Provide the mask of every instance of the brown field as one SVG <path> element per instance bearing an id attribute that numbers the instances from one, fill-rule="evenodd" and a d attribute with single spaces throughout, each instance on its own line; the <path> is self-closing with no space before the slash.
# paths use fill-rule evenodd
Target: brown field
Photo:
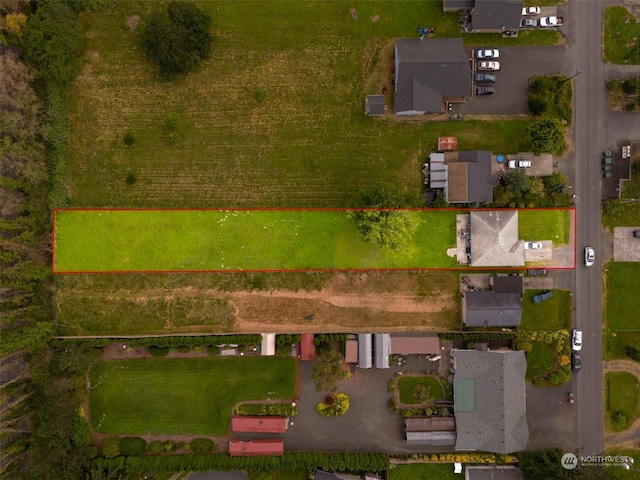
<path id="1" fill-rule="evenodd" d="M 454 329 L 458 327 L 459 303 L 456 293 L 458 274 L 452 272 L 374 272 L 368 273 L 314 274 L 264 274 L 247 277 L 254 283 L 256 278 L 264 278 L 259 290 L 240 283 L 226 284 L 224 275 L 115 275 L 94 276 L 80 275 L 59 277 L 57 281 L 64 286 L 58 293 L 58 320 L 61 333 L 68 335 L 109 335 L 186 333 L 203 332 L 209 333 L 312 332 L 354 332 L 384 329 L 390 331 L 430 331 Z M 315 315 L 312 321 L 304 320 L 306 315 Z"/>

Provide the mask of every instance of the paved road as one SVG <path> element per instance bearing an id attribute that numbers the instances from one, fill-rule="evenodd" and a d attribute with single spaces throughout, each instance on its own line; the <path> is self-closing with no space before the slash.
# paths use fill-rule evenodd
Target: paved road
<path id="1" fill-rule="evenodd" d="M 603 150 L 614 145 L 620 140 L 632 140 L 640 136 L 640 115 L 608 112 L 606 105 L 606 81 L 611 78 L 639 74 L 640 67 L 606 65 L 602 59 L 602 36 L 604 7 L 615 2 L 609 0 L 572 1 L 565 5 L 565 18 L 569 18 L 569 38 L 567 45 L 575 61 L 575 72 L 581 72 L 575 78 L 574 161 L 575 169 L 573 181 L 574 191 L 581 200 L 577 205 L 577 250 L 580 258 L 586 245 L 592 246 L 596 253 L 596 264 L 588 269 L 579 261 L 575 273 L 576 325 L 583 330 L 585 347 L 582 354 L 582 372 L 577 376 L 578 446 L 585 455 L 600 454 L 604 449 L 603 408 L 602 325 L 602 267 L 601 191 L 600 155 Z"/>

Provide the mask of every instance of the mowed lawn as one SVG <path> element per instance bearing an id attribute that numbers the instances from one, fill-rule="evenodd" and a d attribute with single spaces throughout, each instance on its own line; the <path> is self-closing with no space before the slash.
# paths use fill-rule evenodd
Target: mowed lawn
<path id="1" fill-rule="evenodd" d="M 640 263 L 624 262 L 610 262 L 605 269 L 606 287 L 606 310 L 604 314 L 606 319 L 605 340 L 605 355 L 607 359 L 618 358 L 629 359 L 625 354 L 625 346 L 630 346 L 640 350 L 640 294 Z"/>
<path id="2" fill-rule="evenodd" d="M 94 13 L 83 13 L 80 18 L 87 31 L 84 71 L 70 85 L 70 205 L 78 207 L 352 207 L 361 189 L 379 182 L 399 182 L 414 192 L 424 187 L 421 166 L 430 151 L 436 148 L 438 136 L 458 136 L 459 149 L 484 149 L 508 153 L 531 150 L 526 131 L 529 119 L 423 122 L 368 118 L 363 111 L 366 94 L 378 94 L 385 85 L 391 89 L 391 55 L 396 37 L 416 37 L 417 24 L 434 25 L 437 36 L 449 36 L 459 28 L 454 14 L 443 15 L 441 1 L 358 2 L 256 1 L 198 2 L 212 14 L 213 53 L 196 71 L 173 81 L 162 80 L 153 64 L 146 60 L 140 47 L 142 26 L 158 2 L 131 0 Z M 167 114 L 176 112 L 180 118 L 176 130 L 180 138 L 175 144 L 168 141 Z M 132 32 L 126 22 L 138 15 L 141 23 Z M 130 132 L 136 141 L 128 147 L 122 140 Z M 484 36 L 475 34 L 464 39 L 481 42 Z M 351 18 L 350 8 L 357 8 L 357 21 Z"/>
<path id="3" fill-rule="evenodd" d="M 229 430 L 233 406 L 240 401 L 273 399 L 290 400 L 294 394 L 296 379 L 295 359 L 287 357 L 213 357 L 192 359 L 151 359 L 121 360 L 98 363 L 91 368 L 90 377 L 89 413 L 92 427 L 97 433 L 132 435 L 151 434 L 163 434 L 226 435 Z"/>
<path id="4" fill-rule="evenodd" d="M 54 268 L 56 272 L 253 270 L 408 268 L 414 269 L 456 266 L 456 259 L 447 256 L 447 249 L 455 245 L 456 211 L 419 210 L 410 212 L 419 218 L 419 226 L 409 247 L 397 252 L 364 242 L 357 231 L 355 221 L 348 219 L 346 210 L 338 210 L 62 210 L 56 212 Z"/>
<path id="5" fill-rule="evenodd" d="M 523 308 L 522 321 L 519 329 L 534 331 L 545 331 L 570 330 L 572 322 L 572 292 L 567 290 L 552 289 L 553 297 L 535 305 L 531 300 L 532 296 L 541 292 L 543 290 L 525 290 L 524 297 L 522 302 Z"/>
<path id="6" fill-rule="evenodd" d="M 572 227 L 574 211 L 569 209 L 520 209 L 518 215 L 519 225 L 519 235 L 521 239 L 529 241 L 536 241 L 551 240 L 554 246 L 569 244 Z"/>

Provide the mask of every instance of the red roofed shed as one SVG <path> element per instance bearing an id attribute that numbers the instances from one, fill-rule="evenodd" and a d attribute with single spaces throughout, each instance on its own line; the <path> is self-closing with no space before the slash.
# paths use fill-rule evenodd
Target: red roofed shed
<path id="1" fill-rule="evenodd" d="M 243 432 L 280 433 L 284 433 L 287 429 L 287 417 L 251 416 L 237 416 L 232 418 L 232 432 Z"/>
<path id="2" fill-rule="evenodd" d="M 284 452 L 284 443 L 283 439 L 254 439 L 245 441 L 238 439 L 231 439 L 229 446 L 229 452 L 230 456 L 282 456 Z"/>
<path id="3" fill-rule="evenodd" d="M 457 150 L 457 137 L 438 137 L 438 151 L 452 151 Z"/>
<path id="4" fill-rule="evenodd" d="M 301 360 L 306 361 L 313 361 L 315 358 L 314 334 L 304 333 L 306 334 L 301 334 L 301 338 L 300 351 Z"/>

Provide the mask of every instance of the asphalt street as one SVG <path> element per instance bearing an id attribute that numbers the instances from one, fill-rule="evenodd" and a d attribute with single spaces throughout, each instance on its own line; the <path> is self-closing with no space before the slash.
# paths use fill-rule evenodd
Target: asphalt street
<path id="1" fill-rule="evenodd" d="M 620 140 L 638 140 L 640 136 L 640 120 L 636 113 L 612 113 L 607 110 L 606 99 L 606 81 L 611 78 L 640 74 L 640 67 L 615 66 L 605 64 L 602 57 L 602 38 L 604 9 L 606 5 L 615 3 L 610 0 L 574 0 L 563 6 L 568 30 L 567 46 L 575 62 L 574 95 L 575 101 L 574 134 L 574 149 L 572 163 L 575 167 L 573 180 L 574 190 L 581 200 L 577 205 L 577 247 L 578 259 L 575 274 L 575 324 L 583 330 L 582 370 L 577 376 L 578 446 L 583 455 L 601 454 L 604 449 L 603 411 L 602 286 L 602 244 L 601 211 L 601 170 L 600 159 L 603 151 L 613 146 Z M 592 246 L 596 253 L 596 264 L 590 268 L 584 267 L 583 254 L 585 246 Z"/>

